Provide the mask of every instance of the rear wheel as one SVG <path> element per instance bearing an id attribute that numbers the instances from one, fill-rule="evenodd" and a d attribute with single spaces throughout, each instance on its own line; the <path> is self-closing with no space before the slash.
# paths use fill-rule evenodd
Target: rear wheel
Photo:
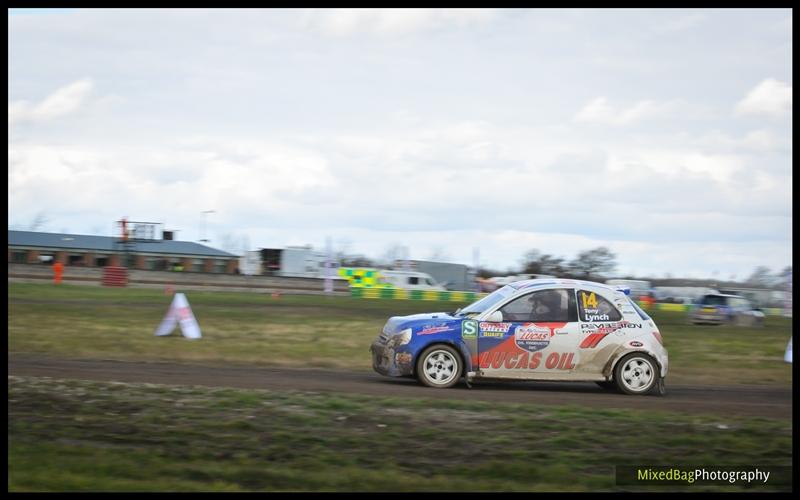
<path id="1" fill-rule="evenodd" d="M 653 390 L 653 393 L 658 396 L 665 396 L 666 392 L 665 381 L 663 377 L 658 377 L 658 379 Z"/>
<path id="2" fill-rule="evenodd" d="M 646 394 L 658 383 L 660 376 L 657 363 L 648 355 L 643 353 L 636 352 L 627 355 L 620 360 L 617 364 L 614 371 L 614 379 L 618 388 L 624 393 L 634 395 L 639 395 Z"/>
<path id="3" fill-rule="evenodd" d="M 420 382 L 428 387 L 441 388 L 449 388 L 456 384 L 461 376 L 463 368 L 461 358 L 457 351 L 452 347 L 445 345 L 435 345 L 426 349 L 418 358 L 416 369 L 417 376 Z"/>

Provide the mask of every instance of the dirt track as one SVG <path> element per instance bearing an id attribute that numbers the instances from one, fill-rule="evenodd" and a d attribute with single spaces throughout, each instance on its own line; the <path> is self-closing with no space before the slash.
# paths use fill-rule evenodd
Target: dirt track
<path id="1" fill-rule="evenodd" d="M 591 383 L 513 382 L 478 381 L 469 389 L 463 384 L 447 391 L 422 387 L 415 380 L 388 378 L 369 372 L 229 366 L 206 366 L 172 363 L 128 362 L 92 359 L 61 359 L 36 355 L 9 353 L 8 374 L 109 381 L 160 383 L 164 384 L 287 390 L 344 392 L 393 397 L 468 399 L 501 402 L 558 405 L 576 405 L 602 408 L 645 409 L 691 413 L 709 413 L 732 416 L 758 416 L 778 418 L 792 418 L 792 387 L 743 385 L 709 386 L 670 385 L 667 378 L 667 396 L 627 396 L 608 392 Z"/>

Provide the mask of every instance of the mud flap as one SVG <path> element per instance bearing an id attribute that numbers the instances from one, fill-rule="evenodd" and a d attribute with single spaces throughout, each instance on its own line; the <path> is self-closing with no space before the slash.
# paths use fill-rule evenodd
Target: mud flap
<path id="1" fill-rule="evenodd" d="M 666 392 L 665 381 L 663 377 L 659 377 L 656 383 L 650 393 L 657 396 L 665 396 Z"/>
<path id="2" fill-rule="evenodd" d="M 464 380 L 466 385 L 468 389 L 472 388 L 471 382 L 475 375 L 475 372 L 467 372 L 464 377 Z"/>

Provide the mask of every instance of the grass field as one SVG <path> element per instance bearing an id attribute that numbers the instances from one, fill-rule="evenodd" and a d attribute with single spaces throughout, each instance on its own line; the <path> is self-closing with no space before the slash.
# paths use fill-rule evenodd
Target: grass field
<path id="1" fill-rule="evenodd" d="M 388 317 L 422 312 L 452 311 L 465 304 L 458 303 L 360 299 L 348 297 L 271 296 L 228 292 L 188 292 L 187 296 L 203 332 L 203 340 L 187 341 L 177 331 L 172 337 L 156 338 L 153 333 L 167 311 L 171 298 L 156 290 L 132 289 L 112 289 L 73 285 L 29 284 L 8 284 L 8 352 L 43 353 L 68 357 L 101 357 L 107 359 L 168 361 L 286 366 L 331 367 L 364 370 L 372 369 L 368 348 Z M 651 314 L 659 327 L 670 355 L 669 383 L 704 383 L 791 384 L 791 366 L 781 361 L 792 330 L 792 319 L 768 316 L 764 328 L 688 325 L 685 312 L 655 311 Z"/>
<path id="2" fill-rule="evenodd" d="M 299 392 L 279 392 L 82 381 L 9 376 L 8 491 L 552 491 L 648 490 L 655 491 L 740 490 L 741 486 L 615 487 L 614 465 L 647 464 L 791 465 L 791 421 L 753 418 L 689 416 L 645 411 L 606 410 L 477 402 L 379 398 L 369 396 Z M 757 486 L 758 491 L 769 491 L 776 486 Z"/>
<path id="3" fill-rule="evenodd" d="M 648 411 L 505 404 L 452 400 L 381 398 L 352 394 L 226 389 L 52 379 L 9 375 L 8 491 L 583 491 L 616 490 L 613 465 L 649 464 L 790 465 L 792 422 L 787 419 L 692 415 Z M 464 304 L 327 297 L 282 296 L 220 292 L 189 292 L 187 296 L 203 332 L 203 340 L 189 341 L 178 334 L 162 339 L 153 336 L 172 299 L 159 291 L 42 284 L 8 284 L 8 353 L 39 353 L 53 356 L 133 360 L 371 369 L 368 347 L 389 316 L 456 309 Z M 685 313 L 653 312 L 670 352 L 670 382 L 707 383 L 791 384 L 791 367 L 781 360 L 793 326 L 790 319 L 769 316 L 763 329 L 687 326 Z M 684 489 L 737 490 L 739 486 L 694 486 Z M 648 487 L 652 491 L 675 491 L 679 486 Z"/>

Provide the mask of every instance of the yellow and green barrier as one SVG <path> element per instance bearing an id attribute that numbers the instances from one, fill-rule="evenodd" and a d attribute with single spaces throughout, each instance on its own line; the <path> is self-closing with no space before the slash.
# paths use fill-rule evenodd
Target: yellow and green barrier
<path id="1" fill-rule="evenodd" d="M 658 310 L 680 312 L 689 310 L 691 306 L 686 304 L 670 303 L 656 303 L 655 305 Z M 640 302 L 636 302 L 641 306 L 643 304 Z"/>
<path id="2" fill-rule="evenodd" d="M 472 292 L 454 291 L 418 290 L 408 290 L 396 288 L 377 288 L 351 287 L 351 296 L 358 298 L 407 300 L 441 301 L 462 302 L 472 302 L 486 295 Z"/>
<path id="3" fill-rule="evenodd" d="M 348 281 L 352 297 L 360 298 L 406 300 L 472 302 L 487 295 L 486 293 L 480 293 L 456 291 L 418 290 L 407 290 L 398 288 L 384 280 L 378 269 L 372 268 L 340 268 L 338 274 Z M 658 303 L 650 305 L 636 301 L 645 311 L 654 308 L 659 311 L 688 312 L 693 306 L 688 304 Z M 783 315 L 783 310 L 779 308 L 765 308 L 763 312 L 767 315 Z"/>
<path id="4" fill-rule="evenodd" d="M 689 304 L 665 303 L 656 303 L 655 306 L 656 310 L 662 311 L 683 312 L 688 312 L 693 306 Z M 779 308 L 764 308 L 763 311 L 765 315 L 779 316 L 783 314 L 783 309 Z M 642 302 L 637 302 L 644 310 L 648 310 L 649 308 L 644 306 Z"/>

